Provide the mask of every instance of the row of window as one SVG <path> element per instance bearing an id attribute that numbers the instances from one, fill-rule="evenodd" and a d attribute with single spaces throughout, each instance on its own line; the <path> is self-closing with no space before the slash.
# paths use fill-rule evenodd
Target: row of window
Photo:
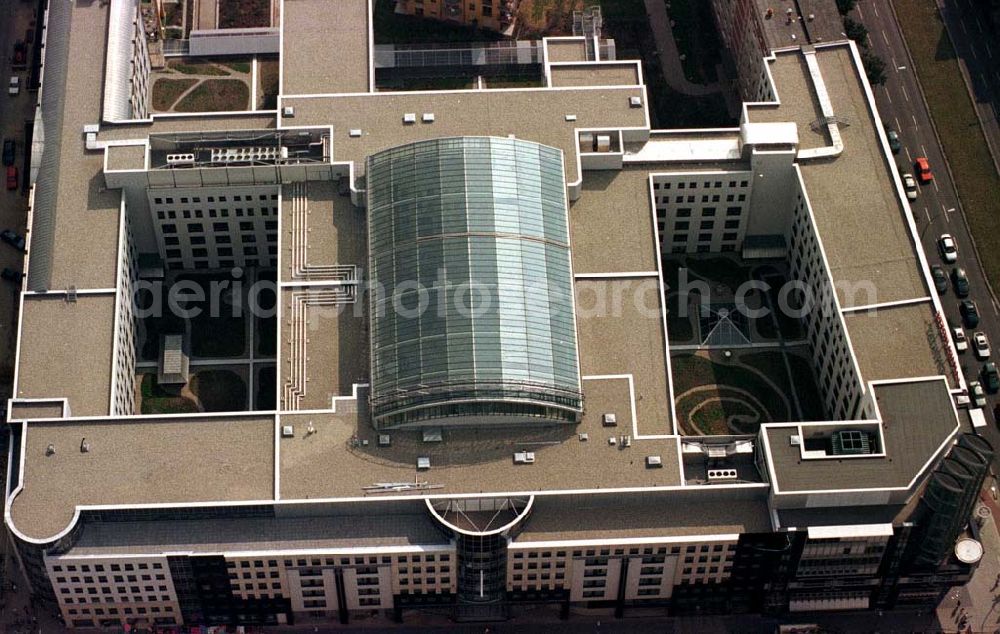
<path id="1" fill-rule="evenodd" d="M 243 245 L 241 249 L 242 255 L 246 257 L 261 255 L 260 249 L 255 245 Z M 184 257 L 181 249 L 175 248 L 169 248 L 165 250 L 166 259 L 171 260 L 176 260 Z M 209 258 L 208 249 L 203 247 L 191 247 L 191 257 L 196 258 Z M 217 247 L 214 254 L 218 257 L 233 257 L 234 252 L 232 247 Z M 272 256 L 277 256 L 277 246 L 268 246 L 266 254 Z M 220 268 L 230 268 L 225 266 L 220 263 Z"/>
<path id="2" fill-rule="evenodd" d="M 163 568 L 162 563 L 152 563 L 151 565 L 146 563 L 139 563 L 137 564 L 127 563 L 125 564 L 110 564 L 110 571 L 118 571 L 147 570 L 151 568 L 155 571 Z M 94 572 L 104 572 L 106 567 L 102 564 L 96 564 L 92 567 Z M 78 567 L 79 571 L 84 573 L 91 572 L 91 566 L 85 564 Z M 77 565 L 65 565 L 65 572 L 78 572 Z M 52 565 L 52 572 L 64 572 L 64 566 L 62 565 Z"/>
<path id="3" fill-rule="evenodd" d="M 201 197 L 196 196 L 192 197 L 179 197 L 179 204 L 198 204 L 202 202 Z M 173 205 L 175 201 L 173 197 L 154 197 L 154 204 L 159 205 L 165 204 Z M 231 202 L 250 202 L 254 201 L 254 195 L 234 195 Z M 223 202 L 229 202 L 226 195 L 216 196 L 206 196 L 206 203 Z M 269 200 L 276 201 L 278 196 L 275 192 L 274 194 L 258 194 L 257 201 L 265 201 Z"/>
<path id="4" fill-rule="evenodd" d="M 198 222 L 186 223 L 186 229 L 188 233 L 205 233 L 205 224 Z M 161 226 L 161 230 L 163 234 L 174 234 L 178 233 L 178 227 L 176 223 L 166 223 Z M 214 222 L 212 225 L 212 230 L 218 232 L 230 232 L 230 225 L 225 222 Z M 256 231 L 256 226 L 253 221 L 239 221 L 239 231 Z M 274 231 L 278 228 L 276 221 L 265 221 L 265 229 L 269 231 Z M 269 240 L 272 235 L 276 241 L 276 234 L 269 234 Z"/>
<path id="5" fill-rule="evenodd" d="M 676 189 L 698 189 L 698 182 L 692 181 L 684 181 L 676 183 Z M 728 180 L 728 188 L 746 188 L 749 184 L 749 180 Z M 722 188 L 724 181 L 703 181 L 702 189 Z M 671 189 L 672 185 L 671 181 L 656 181 L 653 186 L 655 190 L 663 189 L 667 190 Z"/>
<path id="6" fill-rule="evenodd" d="M 190 219 L 194 218 L 198 219 L 206 217 L 211 218 L 229 218 L 231 210 L 227 208 L 210 208 L 206 210 L 199 209 L 191 210 L 187 209 L 181 210 L 179 216 L 177 210 L 165 210 L 156 212 L 156 217 L 160 220 L 175 219 L 179 218 L 184 219 Z M 247 208 L 235 208 L 233 211 L 236 217 L 253 217 L 257 214 L 257 210 L 251 206 Z M 259 215 L 264 216 L 277 215 L 277 207 L 261 207 L 259 210 Z M 277 223 L 275 221 L 266 221 L 271 222 Z"/>

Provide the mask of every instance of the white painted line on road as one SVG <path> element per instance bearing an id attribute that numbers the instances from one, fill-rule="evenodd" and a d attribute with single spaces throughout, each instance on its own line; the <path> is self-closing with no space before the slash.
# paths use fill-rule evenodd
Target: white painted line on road
<path id="1" fill-rule="evenodd" d="M 895 125 L 896 123 L 896 128 L 897 134 L 902 128 L 898 119 L 898 117 L 894 117 Z"/>
<path id="2" fill-rule="evenodd" d="M 937 179 L 933 179 L 932 182 L 937 193 L 941 192 L 938 184 Z"/>
<path id="3" fill-rule="evenodd" d="M 931 216 L 927 207 L 925 205 L 924 209 L 925 213 L 929 224 L 931 221 Z"/>
<path id="4" fill-rule="evenodd" d="M 857 12 L 859 17 L 863 19 L 864 18 L 862 8 L 859 4 L 857 7 L 856 5 L 856 10 Z"/>
<path id="5" fill-rule="evenodd" d="M 913 160 L 909 150 L 906 146 L 905 150 L 908 162 L 913 164 Z"/>
<path id="6" fill-rule="evenodd" d="M 992 53 L 990 48 L 987 42 L 983 41 L 984 45 L 986 49 L 987 54 L 990 59 L 992 59 Z"/>
<path id="7" fill-rule="evenodd" d="M 896 61 L 894 57 L 892 59 L 891 57 L 892 65 L 896 70 L 897 72 L 901 69 L 900 68 Z"/>
<path id="8" fill-rule="evenodd" d="M 914 129 L 918 128 L 918 124 L 916 118 L 915 119 L 915 114 L 911 114 L 911 119 L 912 117 Z"/>
<path id="9" fill-rule="evenodd" d="M 883 38 L 887 46 L 889 46 L 889 42 L 885 31 L 884 28 L 881 32 L 883 36 Z"/>
<path id="10" fill-rule="evenodd" d="M 968 35 L 968 31 L 964 22 L 964 20 L 960 20 L 960 25 L 962 28 L 963 32 L 967 35 Z"/>
<path id="11" fill-rule="evenodd" d="M 949 208 L 948 210 L 943 203 L 941 203 L 942 211 L 947 222 L 951 223 L 950 222 Z"/>
<path id="12" fill-rule="evenodd" d="M 877 8 L 877 3 L 873 3 L 872 6 L 874 12 L 876 17 L 880 16 L 879 15 Z"/>
<path id="13" fill-rule="evenodd" d="M 974 18 L 976 22 L 978 29 L 981 34 L 985 32 L 984 31 L 981 22 L 978 17 L 978 16 L 974 17 Z"/>
<path id="14" fill-rule="evenodd" d="M 903 93 L 904 97 L 907 102 L 909 102 L 909 97 L 904 85 L 900 84 L 901 89 Z"/>
<path id="15" fill-rule="evenodd" d="M 891 95 L 890 95 L 888 90 L 884 85 L 883 87 L 884 91 L 885 89 L 886 97 L 891 105 L 892 102 Z"/>
<path id="16" fill-rule="evenodd" d="M 973 59 L 977 59 L 977 57 L 975 52 L 975 48 L 976 47 L 972 46 L 970 48 L 971 56 L 972 54 Z"/>
<path id="17" fill-rule="evenodd" d="M 925 159 L 927 156 L 927 152 L 925 146 L 924 147 L 922 143 L 920 146 L 922 154 L 922 155 Z"/>

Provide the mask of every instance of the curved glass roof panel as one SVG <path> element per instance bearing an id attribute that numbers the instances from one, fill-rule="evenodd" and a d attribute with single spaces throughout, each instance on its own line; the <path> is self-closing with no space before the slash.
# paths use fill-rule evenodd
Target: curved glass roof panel
<path id="1" fill-rule="evenodd" d="M 429 140 L 387 150 L 368 158 L 367 174 L 371 279 L 375 286 L 371 299 L 372 403 L 375 422 L 398 424 L 435 417 L 512 415 L 576 420 L 582 409 L 562 158 L 558 149 L 516 139 L 464 137 Z"/>

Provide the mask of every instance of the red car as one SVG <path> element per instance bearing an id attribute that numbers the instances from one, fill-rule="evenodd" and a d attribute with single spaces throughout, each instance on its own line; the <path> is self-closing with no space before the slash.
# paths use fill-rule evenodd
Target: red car
<path id="1" fill-rule="evenodd" d="M 17 189 L 18 185 L 18 172 L 16 166 L 8 166 L 6 172 L 6 186 L 7 190 L 13 190 Z"/>
<path id="2" fill-rule="evenodd" d="M 918 157 L 915 162 L 915 166 L 917 174 L 917 177 L 921 184 L 927 184 L 933 180 L 933 175 L 930 168 L 929 161 L 923 157 Z"/>

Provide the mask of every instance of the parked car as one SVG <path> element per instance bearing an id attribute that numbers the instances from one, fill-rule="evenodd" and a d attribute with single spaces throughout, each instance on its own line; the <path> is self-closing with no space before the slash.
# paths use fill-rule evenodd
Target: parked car
<path id="1" fill-rule="evenodd" d="M 897 132 L 892 129 L 887 129 L 886 134 L 889 146 L 893 154 L 896 154 L 900 152 L 902 146 Z"/>
<path id="2" fill-rule="evenodd" d="M 27 56 L 27 47 L 24 42 L 19 41 L 15 43 L 14 54 L 12 61 L 14 66 L 23 66 L 26 64 Z"/>
<path id="3" fill-rule="evenodd" d="M 951 276 L 956 295 L 961 298 L 967 297 L 969 293 L 969 282 L 967 274 L 962 267 L 957 267 L 952 270 Z"/>
<path id="4" fill-rule="evenodd" d="M 20 88 L 20 79 L 18 75 L 14 75 L 10 77 L 8 86 L 8 94 L 11 96 L 15 96 L 19 94 Z"/>
<path id="5" fill-rule="evenodd" d="M 907 197 L 910 200 L 915 200 L 917 197 L 917 185 L 913 176 L 909 173 L 903 173 L 902 178 Z"/>
<path id="6" fill-rule="evenodd" d="M 929 161 L 923 157 L 918 157 L 915 162 L 915 168 L 917 175 L 917 177 L 921 184 L 929 184 L 933 179 L 933 175 L 930 168 Z"/>
<path id="7" fill-rule="evenodd" d="M 979 323 L 979 312 L 975 301 L 966 299 L 960 303 L 960 313 L 967 328 L 975 328 Z"/>
<path id="8" fill-rule="evenodd" d="M 25 251 L 25 239 L 10 229 L 6 229 L 0 232 L 0 240 L 23 252 Z"/>
<path id="9" fill-rule="evenodd" d="M 6 166 L 6 190 L 13 190 L 17 189 L 18 183 L 18 172 L 17 167 L 13 165 Z"/>
<path id="10" fill-rule="evenodd" d="M 984 385 L 987 392 L 991 393 L 995 393 L 1000 390 L 1000 375 L 994 362 L 989 361 L 983 364 L 981 372 L 981 376 Z"/>
<path id="11" fill-rule="evenodd" d="M 968 341 L 964 331 L 961 327 L 952 327 L 952 337 L 956 350 L 960 353 L 968 350 Z"/>
<path id="12" fill-rule="evenodd" d="M 981 359 L 985 359 L 989 357 L 991 352 L 987 335 L 983 332 L 975 332 L 973 339 L 973 345 L 976 356 Z"/>
<path id="13" fill-rule="evenodd" d="M 957 255 L 958 255 L 956 242 L 951 234 L 942 234 L 938 241 L 939 250 L 943 260 L 948 263 L 954 263 L 957 259 Z"/>
<path id="14" fill-rule="evenodd" d="M 931 274 L 936 290 L 940 293 L 944 293 L 947 289 L 949 285 L 947 275 L 944 270 L 940 265 L 931 265 Z"/>
<path id="15" fill-rule="evenodd" d="M 974 407 L 980 408 L 986 406 L 986 396 L 985 391 L 981 383 L 977 381 L 973 381 L 969 385 L 970 394 Z"/>
<path id="16" fill-rule="evenodd" d="M 11 139 L 5 139 L 3 143 L 2 162 L 4 166 L 9 166 L 14 164 L 15 158 L 15 140 Z"/>
<path id="17" fill-rule="evenodd" d="M 12 269 L 6 266 L 0 273 L 0 278 L 11 282 L 18 283 L 22 280 L 22 272 Z"/>

